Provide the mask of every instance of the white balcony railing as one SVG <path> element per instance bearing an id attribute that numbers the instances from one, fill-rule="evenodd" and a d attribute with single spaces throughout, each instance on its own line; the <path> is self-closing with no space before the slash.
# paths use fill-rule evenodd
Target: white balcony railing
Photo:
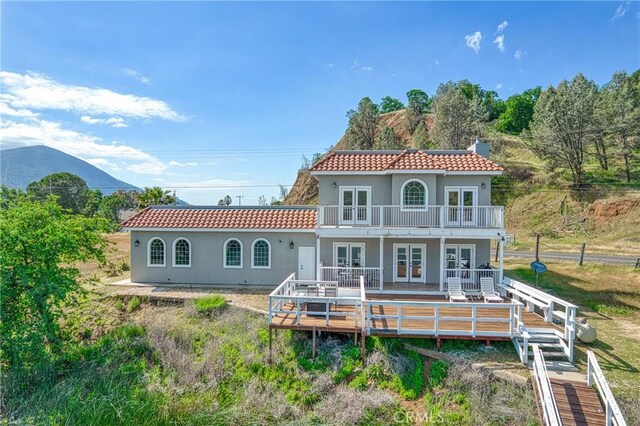
<path id="1" fill-rule="evenodd" d="M 339 288 L 357 288 L 360 284 L 360 277 L 364 277 L 364 287 L 367 289 L 380 289 L 382 280 L 381 268 L 377 267 L 327 267 L 323 266 L 319 268 L 321 272 L 320 279 L 323 281 L 332 281 L 337 282 Z"/>
<path id="2" fill-rule="evenodd" d="M 504 228 L 504 208 L 500 206 L 479 206 L 465 207 L 431 206 L 412 208 L 397 205 L 393 206 L 329 206 L 318 206 L 318 223 L 320 227 L 393 227 L 416 228 Z"/>
<path id="3" fill-rule="evenodd" d="M 496 291 L 499 283 L 500 270 L 496 269 L 445 269 L 444 291 L 448 291 L 448 278 L 460 278 L 463 291 L 480 291 L 480 278 L 492 277 Z"/>

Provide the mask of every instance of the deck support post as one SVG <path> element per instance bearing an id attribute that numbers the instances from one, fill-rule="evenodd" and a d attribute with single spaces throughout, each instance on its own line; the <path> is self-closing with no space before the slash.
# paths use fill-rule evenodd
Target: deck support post
<path id="1" fill-rule="evenodd" d="M 440 350 L 441 348 L 441 339 L 442 338 L 438 337 L 436 339 L 436 346 L 437 350 Z"/>
<path id="2" fill-rule="evenodd" d="M 365 339 L 365 335 L 361 333 L 361 359 L 363 366 L 363 368 L 366 363 L 366 354 Z"/>
<path id="3" fill-rule="evenodd" d="M 383 272 L 384 264 L 384 237 L 380 235 L 379 240 L 379 271 L 380 277 L 379 275 L 380 283 L 380 291 L 384 291 L 384 276 Z"/>
<path id="4" fill-rule="evenodd" d="M 313 327 L 312 334 L 312 359 L 315 359 L 316 355 L 316 329 L 317 328 Z"/>
<path id="5" fill-rule="evenodd" d="M 354 332 L 354 346 L 357 346 L 358 340 L 358 336 L 357 332 Z"/>
<path id="6" fill-rule="evenodd" d="M 492 340 L 488 339 L 486 341 L 486 346 L 489 347 L 491 346 L 491 341 Z"/>
<path id="7" fill-rule="evenodd" d="M 269 351 L 269 365 L 272 365 L 272 328 L 270 324 L 269 329 L 269 335 L 268 339 Z"/>
<path id="8" fill-rule="evenodd" d="M 440 241 L 440 291 L 444 291 L 445 273 L 445 238 L 441 236 Z"/>

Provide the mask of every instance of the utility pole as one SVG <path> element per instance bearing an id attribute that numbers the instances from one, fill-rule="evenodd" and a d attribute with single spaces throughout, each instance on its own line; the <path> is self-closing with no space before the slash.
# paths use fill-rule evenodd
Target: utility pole
<path id="1" fill-rule="evenodd" d="M 235 197 L 238 198 L 238 203 L 239 207 L 241 205 L 241 201 L 243 197 L 242 195 L 239 195 Z"/>

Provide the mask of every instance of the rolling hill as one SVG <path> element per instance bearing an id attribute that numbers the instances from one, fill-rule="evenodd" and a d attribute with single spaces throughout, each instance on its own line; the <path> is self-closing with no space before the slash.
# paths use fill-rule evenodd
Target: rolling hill
<path id="1" fill-rule="evenodd" d="M 76 157 L 46 146 L 31 146 L 4 150 L 0 151 L 0 171 L 1 183 L 7 187 L 25 189 L 29 183 L 37 181 L 50 174 L 60 172 L 68 172 L 79 176 L 86 181 L 87 185 L 90 189 L 99 189 L 105 196 L 119 189 L 130 190 L 138 189 L 137 187 L 117 179 L 94 166 Z"/>

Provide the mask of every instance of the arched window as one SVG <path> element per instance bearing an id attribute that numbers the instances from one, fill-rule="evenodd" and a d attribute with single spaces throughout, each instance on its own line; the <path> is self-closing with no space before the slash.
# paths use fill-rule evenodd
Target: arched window
<path id="1" fill-rule="evenodd" d="M 271 261 L 270 254 L 270 244 L 267 240 L 263 239 L 256 239 L 252 244 L 252 268 L 257 269 L 269 269 Z"/>
<path id="2" fill-rule="evenodd" d="M 155 237 L 149 240 L 147 254 L 148 254 L 147 261 L 148 266 L 153 267 L 165 267 L 165 244 L 163 240 L 159 237 Z"/>
<path id="3" fill-rule="evenodd" d="M 425 184 L 421 181 L 417 179 L 411 179 L 404 183 L 401 190 L 402 194 L 401 203 L 404 208 L 424 208 L 427 204 L 427 189 Z"/>
<path id="4" fill-rule="evenodd" d="M 224 268 L 242 268 L 243 261 L 242 258 L 242 245 L 240 241 L 236 239 L 230 239 L 225 242 L 224 247 Z"/>
<path id="5" fill-rule="evenodd" d="M 173 267 L 191 267 L 191 257 L 190 242 L 185 238 L 179 238 L 174 241 L 173 248 Z"/>

